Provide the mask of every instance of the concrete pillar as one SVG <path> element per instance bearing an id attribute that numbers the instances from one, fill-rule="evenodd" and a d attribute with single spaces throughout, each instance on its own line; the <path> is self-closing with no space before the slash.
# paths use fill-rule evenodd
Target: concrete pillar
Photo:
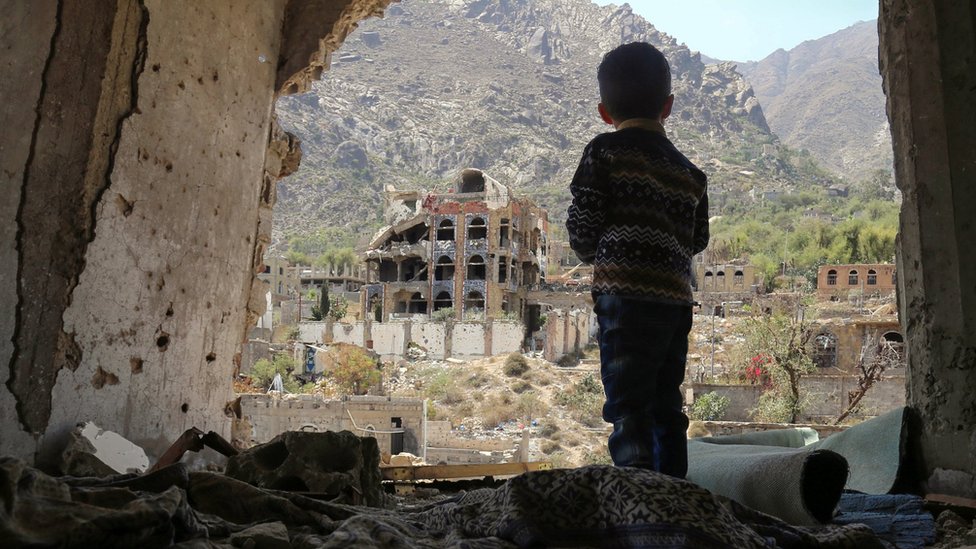
<path id="1" fill-rule="evenodd" d="M 157 456 L 191 425 L 229 435 L 230 420 L 223 410 L 233 396 L 231 384 L 248 330 L 265 307 L 265 287 L 255 278 L 269 235 L 276 180 L 296 170 L 300 154 L 297 141 L 280 130 L 272 118 L 275 97 L 303 91 L 323 72 L 329 56 L 363 17 L 378 14 L 389 0 L 305 0 L 174 2 L 155 0 L 40 0 L 29 2 L 4 2 L 0 30 L 0 183 L 7 195 L 0 203 L 0 454 L 27 458 L 58 454 L 58 439 L 78 421 L 92 420 L 127 437 Z"/>
<path id="2" fill-rule="evenodd" d="M 976 471 L 976 405 L 971 393 L 976 386 L 976 257 L 971 246 L 976 239 L 976 81 L 975 4 L 965 0 L 925 2 L 910 0 L 882 0 L 879 22 L 880 58 L 893 141 L 896 181 L 903 194 L 899 239 L 898 284 L 901 319 L 907 333 L 908 353 L 907 401 L 920 414 L 923 433 L 921 443 L 926 473 L 940 472 L 930 479 L 930 489 L 968 494 L 976 492 L 973 476 Z M 950 477 L 955 480 L 948 484 L 937 481 Z"/>

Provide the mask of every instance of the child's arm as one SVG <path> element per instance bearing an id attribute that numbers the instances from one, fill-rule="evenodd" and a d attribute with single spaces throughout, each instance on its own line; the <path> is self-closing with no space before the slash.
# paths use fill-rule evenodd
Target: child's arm
<path id="1" fill-rule="evenodd" d="M 695 213 L 695 222 L 693 242 L 693 253 L 697 254 L 704 250 L 707 246 L 709 241 L 709 218 L 707 188 L 700 200 Z"/>
<path id="2" fill-rule="evenodd" d="M 598 152 L 592 142 L 584 149 L 582 157 L 570 187 L 573 199 L 568 211 L 566 226 L 569 235 L 570 245 L 581 261 L 588 264 L 593 262 L 605 223 L 605 211 L 606 193 L 602 186 L 605 179 L 599 175 L 601 171 Z"/>

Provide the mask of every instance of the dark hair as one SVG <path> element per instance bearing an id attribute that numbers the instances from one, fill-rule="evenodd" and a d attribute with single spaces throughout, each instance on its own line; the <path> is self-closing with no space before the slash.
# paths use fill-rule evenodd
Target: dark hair
<path id="1" fill-rule="evenodd" d="M 633 118 L 655 118 L 662 113 L 665 102 L 671 93 L 671 74 L 667 60 L 661 52 L 651 45 L 643 42 L 633 42 L 618 47 L 605 54 L 598 70 L 598 79 L 602 104 L 617 122 Z"/>

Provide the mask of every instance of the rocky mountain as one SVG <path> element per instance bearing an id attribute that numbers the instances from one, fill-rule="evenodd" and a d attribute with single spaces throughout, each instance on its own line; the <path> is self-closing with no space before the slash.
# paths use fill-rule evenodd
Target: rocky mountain
<path id="1" fill-rule="evenodd" d="M 890 170 L 892 165 L 891 145 L 878 62 L 878 34 L 876 21 L 859 23 L 823 38 L 802 43 L 789 51 L 777 50 L 761 61 L 738 64 L 738 68 L 754 88 L 770 126 L 786 145 L 799 149 L 807 149 L 824 167 L 851 180 L 864 180 L 875 170 Z"/>
<path id="2" fill-rule="evenodd" d="M 570 197 L 567 188 L 585 142 L 607 128 L 597 116 L 596 68 L 604 52 L 622 43 L 644 39 L 663 50 L 672 66 L 676 108 L 667 125 L 671 139 L 710 175 L 712 202 L 720 206 L 725 197 L 739 197 L 752 190 L 827 183 L 794 169 L 784 158 L 753 91 L 731 63 L 705 66 L 699 56 L 634 13 L 627 5 L 600 7 L 586 0 L 407 0 L 388 8 L 385 18 L 367 21 L 334 56 L 332 67 L 308 94 L 280 98 L 276 109 L 283 127 L 301 138 L 304 155 L 300 172 L 280 182 L 274 222 L 275 244 L 279 246 L 287 235 L 307 233 L 323 226 L 341 226 L 364 235 L 380 222 L 381 192 L 386 187 L 441 189 L 463 168 L 477 167 L 550 210 L 550 218 L 560 224 Z"/>

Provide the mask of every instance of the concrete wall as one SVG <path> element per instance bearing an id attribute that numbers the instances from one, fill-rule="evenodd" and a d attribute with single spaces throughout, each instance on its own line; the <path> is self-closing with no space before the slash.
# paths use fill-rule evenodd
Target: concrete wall
<path id="1" fill-rule="evenodd" d="M 462 323 L 454 323 L 451 336 L 451 356 L 459 358 L 468 358 L 481 357 L 485 356 L 485 333 L 488 325 L 481 323 L 460 322 Z M 511 352 L 519 350 L 522 342 L 518 341 L 519 345 L 514 348 L 503 352 Z"/>
<path id="2" fill-rule="evenodd" d="M 799 420 L 806 422 L 829 422 L 837 418 L 847 408 L 849 392 L 856 389 L 857 378 L 846 376 L 806 376 L 801 379 L 801 394 L 804 404 Z M 695 398 L 712 391 L 730 399 L 730 403 L 723 420 L 734 421 L 748 421 L 752 419 L 751 413 L 763 391 L 761 386 L 753 385 L 729 385 L 695 384 L 692 387 Z M 906 402 L 904 390 L 905 380 L 904 375 L 890 375 L 874 385 L 866 394 L 859 405 L 860 411 L 851 417 L 857 418 L 873 417 L 895 408 L 904 406 Z"/>
<path id="3" fill-rule="evenodd" d="M 411 333 L 411 340 L 426 349 L 430 358 L 444 358 L 446 354 L 446 323 L 417 323 L 412 326 Z"/>
<path id="4" fill-rule="evenodd" d="M 428 358 L 440 360 L 451 357 L 464 359 L 516 352 L 521 351 L 523 327 L 519 322 L 492 321 L 487 322 L 458 322 L 450 323 L 429 321 L 417 322 L 413 321 L 376 323 L 369 322 L 343 323 L 333 323 L 331 341 L 327 337 L 327 324 L 323 322 L 303 322 L 299 325 L 302 341 L 318 343 L 334 342 L 366 346 L 367 341 L 371 341 L 373 350 L 385 360 L 401 359 L 410 341 L 427 350 Z"/>
<path id="5" fill-rule="evenodd" d="M 555 362 L 566 355 L 577 353 L 590 343 L 590 322 L 591 312 L 587 310 L 575 310 L 571 311 L 557 310 L 552 310 L 545 313 L 547 318 L 544 328 L 545 338 L 543 353 L 543 357 L 547 360 Z"/>
<path id="6" fill-rule="evenodd" d="M 268 241 L 275 180 L 295 169 L 300 154 L 295 140 L 276 129 L 271 115 L 276 94 L 299 92 L 324 69 L 326 54 L 336 48 L 361 17 L 377 13 L 386 0 L 238 3 L 226 0 L 193 3 L 155 0 L 109 0 L 93 3 L 62 0 L 5 3 L 0 29 L 1 162 L 0 181 L 6 194 L 0 216 L 0 454 L 31 458 L 41 443 L 56 454 L 59 437 L 78 421 L 93 420 L 158 454 L 191 425 L 229 435 L 229 421 L 224 411 L 247 331 L 264 309 L 265 294 L 255 277 Z"/>
<path id="7" fill-rule="evenodd" d="M 378 354 L 382 356 L 392 356 L 397 355 L 402 356 L 406 347 L 406 342 L 408 335 L 404 325 L 400 324 L 382 323 L 372 323 L 370 331 L 373 344 L 373 350 Z"/>
<path id="8" fill-rule="evenodd" d="M 936 487 L 971 497 L 976 496 L 976 410 L 971 393 L 976 384 L 976 255 L 971 247 L 976 238 L 976 223 L 972 222 L 976 199 L 976 115 L 973 93 L 976 85 L 976 7 L 972 2 L 917 2 L 909 0 L 883 0 L 879 20 L 880 58 L 894 151 L 895 180 L 903 195 L 897 261 L 899 306 L 908 341 L 908 402 L 921 416 L 923 456 L 927 470 L 946 469 L 959 472 L 969 480 Z"/>
<path id="9" fill-rule="evenodd" d="M 496 320 L 492 323 L 491 346 L 491 355 L 498 355 L 512 352 L 521 348 L 523 338 L 524 328 L 521 323 L 513 322 L 505 322 Z"/>

